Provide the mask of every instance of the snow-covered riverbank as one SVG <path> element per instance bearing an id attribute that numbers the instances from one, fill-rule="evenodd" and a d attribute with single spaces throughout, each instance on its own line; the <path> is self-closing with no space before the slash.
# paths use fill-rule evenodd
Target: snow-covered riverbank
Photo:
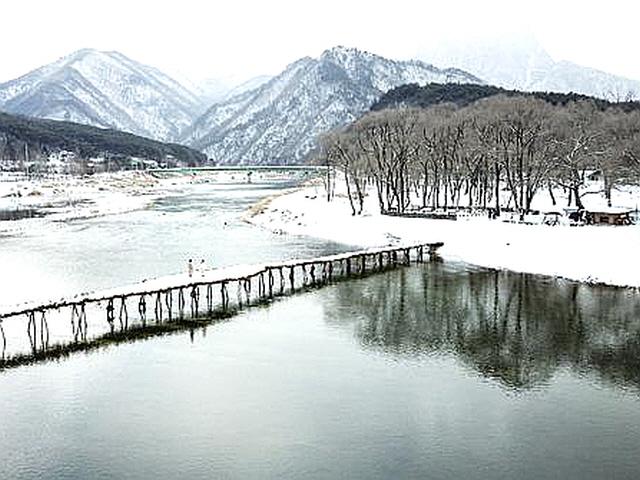
<path id="1" fill-rule="evenodd" d="M 445 242 L 440 252 L 445 259 L 461 261 L 484 267 L 506 269 L 520 272 L 562 277 L 580 281 L 621 286 L 640 287 L 640 256 L 637 252 L 640 242 L 640 226 L 612 227 L 608 226 L 526 225 L 474 217 L 457 221 L 391 217 L 380 215 L 373 199 L 366 199 L 364 215 L 352 217 L 346 196 L 338 194 L 332 202 L 327 202 L 322 184 L 313 185 L 273 198 L 253 211 L 250 222 L 278 232 L 313 236 L 365 247 L 379 246 L 397 243 Z"/>
<path id="2" fill-rule="evenodd" d="M 39 178 L 28 178 L 8 173 L 0 173 L 0 213 L 16 216 L 20 220 L 0 221 L 0 234 L 9 234 L 14 235 L 49 229 L 57 222 L 129 212 L 145 208 L 159 198 L 170 193 L 184 191 L 191 183 L 229 183 L 246 184 L 247 176 L 231 172 L 209 172 L 196 175 L 170 174 L 158 176 L 145 172 L 129 171 L 98 174 L 83 177 L 64 175 L 56 175 Z M 269 181 L 267 174 L 257 174 L 252 177 L 253 182 Z"/>
<path id="3" fill-rule="evenodd" d="M 28 232 L 39 227 L 50 227 L 52 222 L 122 213 L 144 208 L 157 197 L 160 189 L 166 187 L 166 183 L 143 172 L 118 172 L 120 173 L 100 174 L 87 177 L 55 176 L 34 179 L 10 177 L 6 174 L 0 178 L 0 211 L 18 214 L 34 211 L 34 218 L 0 222 L 0 233 L 13 234 Z"/>
<path id="4" fill-rule="evenodd" d="M 193 259 L 201 270 L 201 260 L 208 267 L 217 267 L 210 275 L 231 275 L 219 269 L 241 264 L 253 265 L 286 260 L 295 257 L 305 258 L 342 251 L 341 247 L 305 238 L 280 238 L 260 229 L 251 227 L 242 222 L 242 214 L 260 200 L 291 185 L 291 178 L 276 178 L 253 174 L 252 185 L 247 184 L 246 175 L 216 172 L 212 174 L 180 175 L 166 174 L 167 178 L 158 179 L 143 173 L 132 172 L 125 174 L 98 175 L 82 179 L 61 177 L 30 181 L 14 178 L 3 183 L 4 191 L 13 194 L 5 199 L 13 210 L 36 208 L 48 201 L 57 202 L 68 196 L 80 201 L 62 207 L 69 209 L 67 218 L 77 218 L 86 207 L 94 210 L 99 219 L 84 221 L 58 221 L 64 216 L 48 212 L 44 217 L 15 220 L 0 220 L 0 312 L 18 305 L 51 303 L 83 293 L 122 289 L 153 289 L 170 277 L 172 282 L 186 275 L 188 258 Z M 106 216 L 119 205 L 123 209 L 136 211 Z"/>

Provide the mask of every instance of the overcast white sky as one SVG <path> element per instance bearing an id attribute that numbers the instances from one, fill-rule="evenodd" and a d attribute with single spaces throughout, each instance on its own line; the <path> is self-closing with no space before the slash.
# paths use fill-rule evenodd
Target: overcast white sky
<path id="1" fill-rule="evenodd" d="M 339 44 L 361 48 L 392 58 L 405 59 L 414 57 L 428 46 L 450 36 L 469 38 L 487 33 L 493 35 L 529 29 L 556 60 L 563 59 L 640 80 L 639 29 L 640 2 L 629 0 L 586 1 L 556 0 L 505 1 L 501 0 L 397 0 L 377 1 L 323 0 L 315 2 L 281 0 L 181 1 L 113 0 L 101 2 L 82 0 L 4 0 L 0 6 L 0 81 L 6 81 L 81 48 L 93 48 L 119 51 L 135 60 L 155 66 L 171 74 L 195 78 L 233 77 L 242 79 L 261 74 L 276 74 L 292 61 L 306 55 L 317 56 L 325 49 Z"/>

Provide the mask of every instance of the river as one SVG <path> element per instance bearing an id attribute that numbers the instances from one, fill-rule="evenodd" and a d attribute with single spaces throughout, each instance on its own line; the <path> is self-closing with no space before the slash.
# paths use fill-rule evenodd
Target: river
<path id="1" fill-rule="evenodd" d="M 245 310 L 234 318 L 196 330 L 74 355 L 64 360 L 0 372 L 0 478 L 17 479 L 328 478 L 472 478 L 477 479 L 638 478 L 640 449 L 640 302 L 637 294 L 628 290 L 585 286 L 567 281 L 475 268 L 460 264 L 435 262 L 341 283 L 279 300 L 267 307 Z M 166 197 L 147 210 L 60 225 L 48 235 L 3 239 L 0 260 L 16 259 L 39 279 L 43 296 L 105 286 L 183 270 L 188 257 L 204 258 L 209 265 L 226 265 L 337 252 L 349 247 L 308 239 L 271 234 L 240 221 L 246 206 L 279 188 L 200 185 Z"/>
<path id="2" fill-rule="evenodd" d="M 0 237 L 0 263 L 7 274 L 0 281 L 0 306 L 35 300 L 46 301 L 83 292 L 138 282 L 144 279 L 186 272 L 189 257 L 198 265 L 203 258 L 207 268 L 301 257 L 308 257 L 341 251 L 347 247 L 324 241 L 313 241 L 307 238 L 277 235 L 244 222 L 244 212 L 259 200 L 292 185 L 283 182 L 249 185 L 199 183 L 175 187 L 149 208 L 124 214 L 103 216 L 66 222 L 55 222 L 39 228 L 33 233 L 18 236 Z"/>

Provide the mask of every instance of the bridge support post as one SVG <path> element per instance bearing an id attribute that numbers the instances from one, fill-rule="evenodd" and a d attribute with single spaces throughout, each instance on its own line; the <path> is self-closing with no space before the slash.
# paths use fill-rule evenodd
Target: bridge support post
<path id="1" fill-rule="evenodd" d="M 114 333 L 114 305 L 113 298 L 112 298 L 108 300 L 106 310 L 106 317 L 111 333 Z M 121 330 L 122 328 L 122 323 L 121 325 Z"/>
<path id="2" fill-rule="evenodd" d="M 190 293 L 191 301 L 191 315 L 192 319 L 198 318 L 199 312 L 199 288 L 197 285 L 193 285 Z"/>
<path id="3" fill-rule="evenodd" d="M 227 287 L 227 282 L 222 282 L 221 285 L 221 300 L 222 308 L 223 312 L 227 313 L 229 305 Z"/>
<path id="4" fill-rule="evenodd" d="M 139 299 L 138 305 L 138 309 L 140 317 L 143 327 L 146 326 L 146 301 L 145 296 L 146 295 L 142 294 Z"/>
<path id="5" fill-rule="evenodd" d="M 164 292 L 165 298 L 165 304 L 167 311 L 168 320 L 172 322 L 173 316 L 172 310 L 173 302 L 173 297 L 172 290 L 169 289 Z"/>
<path id="6" fill-rule="evenodd" d="M 50 335 L 48 325 L 46 318 L 45 311 L 41 309 L 40 328 L 40 335 L 41 345 L 42 351 L 46 351 L 48 348 Z"/>
<path id="7" fill-rule="evenodd" d="M 154 313 L 155 311 L 155 321 L 161 323 L 163 319 L 163 310 L 161 294 L 159 291 L 156 294 Z"/>
<path id="8" fill-rule="evenodd" d="M 316 278 L 315 273 L 316 268 L 314 263 L 312 263 L 310 267 L 310 273 L 309 271 L 310 278 L 310 282 L 312 286 L 315 286 L 316 282 Z"/>
<path id="9" fill-rule="evenodd" d="M 208 284 L 207 287 L 207 307 L 208 315 L 211 316 L 213 311 L 213 295 L 212 284 Z"/>
<path id="10" fill-rule="evenodd" d="M 126 304 L 126 296 L 123 296 L 120 298 L 121 302 L 119 314 L 119 320 L 121 327 L 125 330 L 129 329 L 128 328 L 128 312 Z"/>
<path id="11" fill-rule="evenodd" d="M 0 334 L 2 338 L 2 350 L 0 358 L 0 360 L 4 361 L 5 359 L 6 350 L 7 346 L 7 341 L 3 326 L 3 322 L 1 318 L 0 320 Z"/>
<path id="12" fill-rule="evenodd" d="M 269 298 L 273 298 L 273 294 L 274 278 L 273 272 L 271 268 L 268 268 L 267 273 L 268 271 L 268 282 Z"/>
<path id="13" fill-rule="evenodd" d="M 291 292 L 295 292 L 295 266 L 293 265 L 290 266 L 289 278 L 290 282 Z"/>
<path id="14" fill-rule="evenodd" d="M 184 291 L 183 287 L 180 287 L 178 293 L 178 310 L 179 318 L 181 321 L 184 317 L 185 300 L 184 295 Z"/>

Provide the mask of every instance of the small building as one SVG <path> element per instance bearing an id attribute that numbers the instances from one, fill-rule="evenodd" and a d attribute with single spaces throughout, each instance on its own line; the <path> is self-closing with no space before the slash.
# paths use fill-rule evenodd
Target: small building
<path id="1" fill-rule="evenodd" d="M 600 182 L 604 180 L 604 176 L 602 170 L 596 169 L 594 170 L 585 170 L 584 175 L 586 179 L 587 180 L 591 181 Z"/>
<path id="2" fill-rule="evenodd" d="M 553 226 L 558 225 L 561 223 L 561 218 L 563 217 L 562 213 L 555 211 L 548 211 L 550 212 L 545 212 L 542 217 L 542 223 L 545 225 L 549 225 Z"/>
<path id="3" fill-rule="evenodd" d="M 598 208 L 586 209 L 585 215 L 586 223 L 592 225 L 629 225 L 633 224 L 632 216 L 634 212 L 633 210 L 627 208 L 611 207 L 602 207 Z"/>

